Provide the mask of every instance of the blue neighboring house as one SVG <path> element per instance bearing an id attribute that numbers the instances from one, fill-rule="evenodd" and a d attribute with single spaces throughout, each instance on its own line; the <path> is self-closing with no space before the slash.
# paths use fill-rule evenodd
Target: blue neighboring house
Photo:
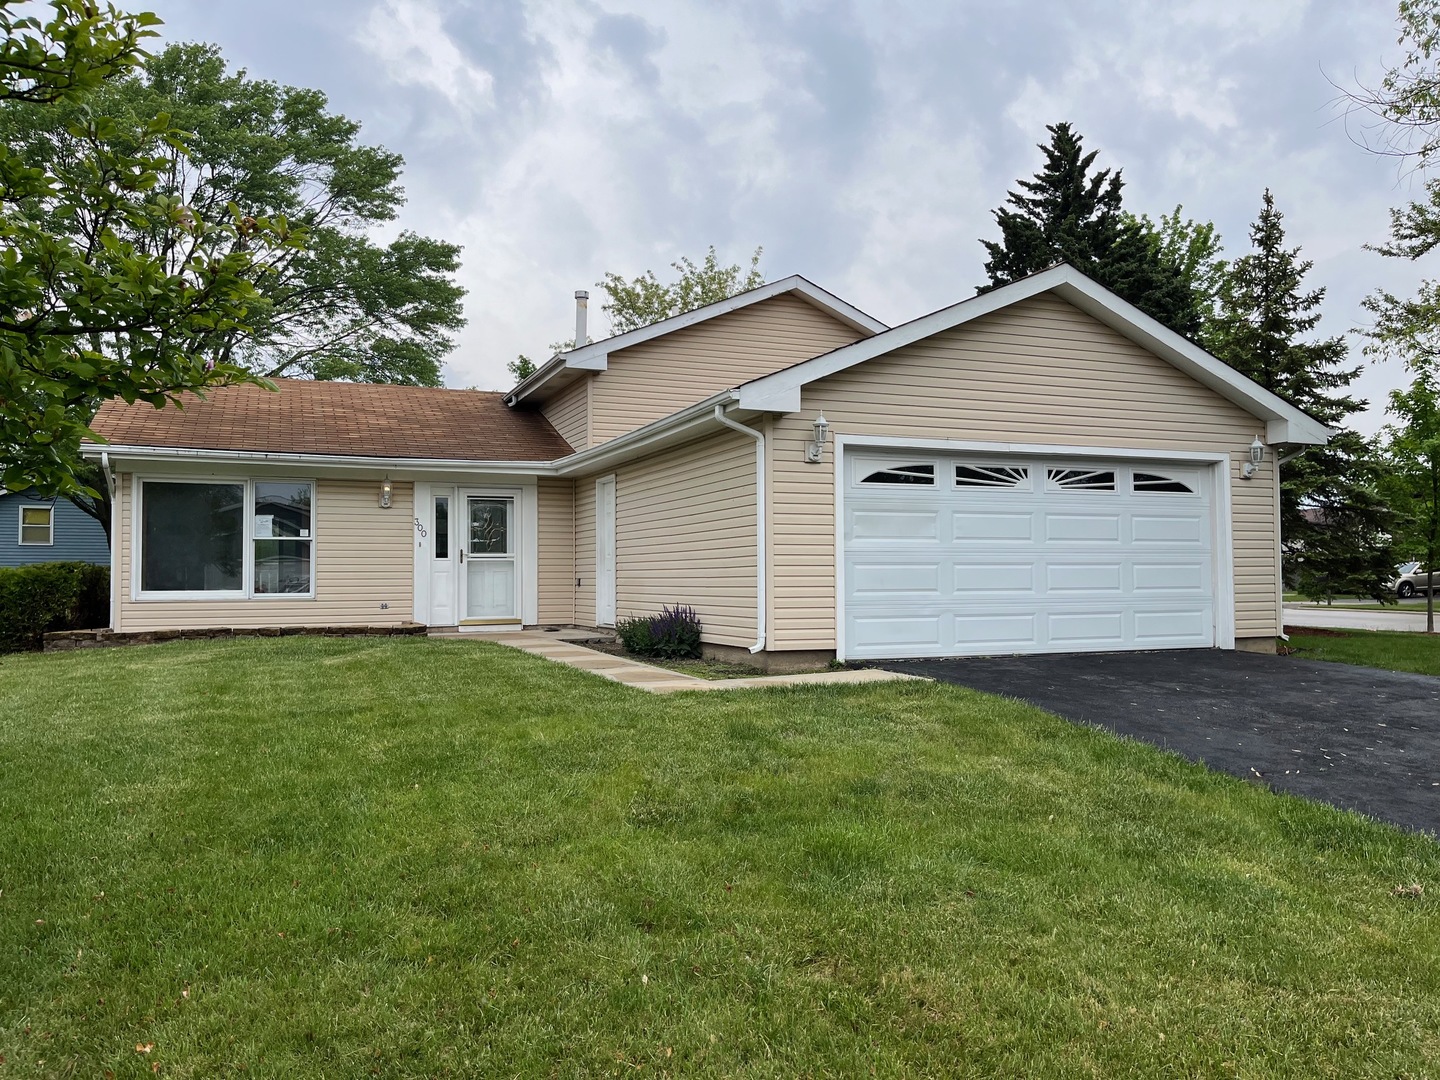
<path id="1" fill-rule="evenodd" d="M 108 565 L 110 561 L 109 545 L 100 523 L 63 498 L 43 499 L 25 492 L 6 493 L 0 488 L 0 568 L 56 561 L 80 561 Z"/>

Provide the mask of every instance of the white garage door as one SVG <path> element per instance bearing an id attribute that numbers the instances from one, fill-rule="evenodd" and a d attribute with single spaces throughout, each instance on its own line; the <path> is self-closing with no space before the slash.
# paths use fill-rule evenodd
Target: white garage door
<path id="1" fill-rule="evenodd" d="M 1160 463 L 850 451 L 845 454 L 843 622 L 848 658 L 884 658 L 1205 647 L 1215 644 L 1214 498 L 1211 469 Z"/>

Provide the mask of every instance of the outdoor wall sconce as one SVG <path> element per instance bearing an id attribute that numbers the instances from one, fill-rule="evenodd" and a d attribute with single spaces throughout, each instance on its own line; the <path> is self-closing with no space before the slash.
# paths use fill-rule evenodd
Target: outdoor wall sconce
<path id="1" fill-rule="evenodd" d="M 393 489 L 391 481 L 387 474 L 381 481 L 379 499 L 379 507 L 385 509 L 391 509 Z"/>
<path id="2" fill-rule="evenodd" d="M 1246 479 L 1252 478 L 1258 470 L 1259 466 L 1264 459 L 1265 447 L 1258 434 L 1249 448 L 1249 459 L 1242 468 L 1242 477 Z"/>
<path id="3" fill-rule="evenodd" d="M 821 461 L 829 425 L 822 413 L 815 420 L 812 425 L 813 439 L 807 446 L 806 455 L 806 462 L 817 463 Z"/>

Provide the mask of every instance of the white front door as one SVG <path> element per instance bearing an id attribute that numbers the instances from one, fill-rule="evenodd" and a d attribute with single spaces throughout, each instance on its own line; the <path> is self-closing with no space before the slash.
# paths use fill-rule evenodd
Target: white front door
<path id="1" fill-rule="evenodd" d="M 597 626 L 613 626 L 616 618 L 615 542 L 616 500 L 616 479 L 612 476 L 596 481 L 596 572 L 595 581 Z"/>
<path id="2" fill-rule="evenodd" d="M 474 624 L 519 622 L 520 617 L 517 558 L 516 500 L 514 496 L 466 493 L 460 540 L 462 615 L 461 622 Z"/>
<path id="3" fill-rule="evenodd" d="M 457 622 L 457 585 L 456 570 L 458 559 L 454 535 L 455 488 L 436 487 L 431 489 L 431 501 L 428 522 L 422 522 L 422 526 L 431 537 L 430 552 L 430 626 L 454 626 Z"/>
<path id="4" fill-rule="evenodd" d="M 846 658 L 883 658 L 1206 647 L 1216 644 L 1215 509 L 1212 469 L 1197 465 L 1070 458 L 858 450 L 845 453 L 843 540 L 843 633 Z"/>

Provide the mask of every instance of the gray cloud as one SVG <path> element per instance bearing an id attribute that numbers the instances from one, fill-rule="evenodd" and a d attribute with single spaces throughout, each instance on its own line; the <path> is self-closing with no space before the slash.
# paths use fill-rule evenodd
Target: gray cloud
<path id="1" fill-rule="evenodd" d="M 1273 187 L 1295 243 L 1317 262 L 1312 281 L 1329 289 L 1323 329 L 1336 334 L 1362 323 L 1361 299 L 1377 286 L 1408 290 L 1420 273 L 1362 250 L 1385 233 L 1387 209 L 1410 194 L 1393 164 L 1356 148 L 1337 116 L 1331 79 L 1373 78 L 1395 53 L 1391 6 L 1330 0 L 1097 3 L 1051 0 L 1020 4 L 906 4 L 803 0 L 722 5 L 668 0 L 294 1 L 251 0 L 237 22 L 235 5 L 195 0 L 155 0 L 170 38 L 213 40 L 253 74 L 326 90 L 336 108 L 365 124 L 364 137 L 405 154 L 409 200 L 401 224 L 465 244 L 468 326 L 447 370 L 453 385 L 503 386 L 505 361 L 565 335 L 572 289 L 591 285 L 607 270 L 633 275 L 714 244 L 733 261 L 763 243 L 768 275 L 803 272 L 888 321 L 901 321 L 969 295 L 982 277 L 980 238 L 995 234 L 990 214 L 1017 178 L 1036 169 L 1046 122 L 1073 120 L 1106 164 L 1124 168 L 1129 205 L 1156 215 L 1182 203 L 1188 215 L 1216 221 L 1232 254 L 1241 252 L 1263 188 Z M 1362 379 L 1361 392 L 1379 402 L 1402 373 L 1373 365 Z"/>

